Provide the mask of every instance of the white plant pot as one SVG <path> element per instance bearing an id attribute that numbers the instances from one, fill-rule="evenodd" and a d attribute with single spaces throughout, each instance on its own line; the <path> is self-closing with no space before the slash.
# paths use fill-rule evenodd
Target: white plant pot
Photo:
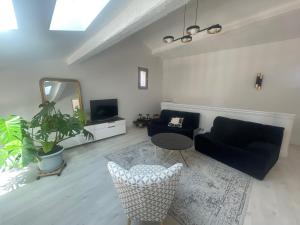
<path id="1" fill-rule="evenodd" d="M 40 159 L 38 163 L 38 165 L 39 169 L 43 172 L 52 172 L 58 169 L 62 166 L 63 162 L 63 154 L 64 148 L 60 146 L 58 146 L 62 149 L 52 154 L 40 156 L 39 155 Z"/>

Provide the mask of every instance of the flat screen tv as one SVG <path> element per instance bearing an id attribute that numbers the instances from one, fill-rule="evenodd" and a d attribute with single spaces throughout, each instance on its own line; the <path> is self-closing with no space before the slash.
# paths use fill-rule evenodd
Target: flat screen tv
<path id="1" fill-rule="evenodd" d="M 94 121 L 100 120 L 104 120 L 118 116 L 118 104 L 117 99 L 105 99 L 103 100 L 92 100 L 90 101 L 91 115 L 91 120 Z"/>

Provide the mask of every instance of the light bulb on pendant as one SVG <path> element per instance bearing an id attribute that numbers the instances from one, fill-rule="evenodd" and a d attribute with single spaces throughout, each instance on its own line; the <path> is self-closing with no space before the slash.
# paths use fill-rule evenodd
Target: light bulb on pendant
<path id="1" fill-rule="evenodd" d="M 215 24 L 217 25 L 214 25 L 208 28 L 207 31 L 208 34 L 215 34 L 221 32 L 222 28 L 223 27 L 219 24 Z"/>
<path id="2" fill-rule="evenodd" d="M 182 43 L 187 43 L 192 41 L 192 36 L 190 35 L 186 35 L 182 37 L 181 40 Z"/>
<path id="3" fill-rule="evenodd" d="M 163 39 L 164 42 L 168 44 L 173 42 L 174 41 L 174 37 L 172 36 L 165 36 Z"/>
<path id="4" fill-rule="evenodd" d="M 199 33 L 200 29 L 201 28 L 197 25 L 193 25 L 193 26 L 188 27 L 186 30 L 187 33 L 191 35 L 195 35 L 195 34 Z"/>

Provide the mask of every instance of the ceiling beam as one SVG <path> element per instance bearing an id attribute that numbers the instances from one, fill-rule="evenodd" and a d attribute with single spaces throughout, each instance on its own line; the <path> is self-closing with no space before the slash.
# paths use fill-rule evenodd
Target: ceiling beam
<path id="1" fill-rule="evenodd" d="M 113 45 L 122 40 L 141 29 L 149 25 L 159 19 L 165 16 L 169 13 L 175 10 L 184 5 L 185 1 L 179 0 L 150 0 L 152 1 L 131 0 L 118 16 L 111 20 L 108 24 L 103 27 L 93 36 L 84 43 L 76 50 L 72 54 L 67 57 L 66 62 L 70 65 L 87 59 L 97 54 Z"/>

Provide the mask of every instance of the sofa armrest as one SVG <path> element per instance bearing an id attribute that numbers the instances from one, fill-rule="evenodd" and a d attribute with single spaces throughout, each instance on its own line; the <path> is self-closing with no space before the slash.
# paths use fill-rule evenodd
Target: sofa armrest
<path id="1" fill-rule="evenodd" d="M 194 136 L 195 147 L 196 149 L 200 148 L 200 144 L 201 145 L 204 143 L 217 144 L 221 144 L 218 141 L 211 138 L 211 133 L 207 132 L 203 133 L 197 134 Z"/>
<path id="2" fill-rule="evenodd" d="M 203 134 L 205 133 L 205 130 L 202 128 L 196 128 L 198 129 L 194 129 L 193 134 L 194 138 L 196 135 Z"/>

